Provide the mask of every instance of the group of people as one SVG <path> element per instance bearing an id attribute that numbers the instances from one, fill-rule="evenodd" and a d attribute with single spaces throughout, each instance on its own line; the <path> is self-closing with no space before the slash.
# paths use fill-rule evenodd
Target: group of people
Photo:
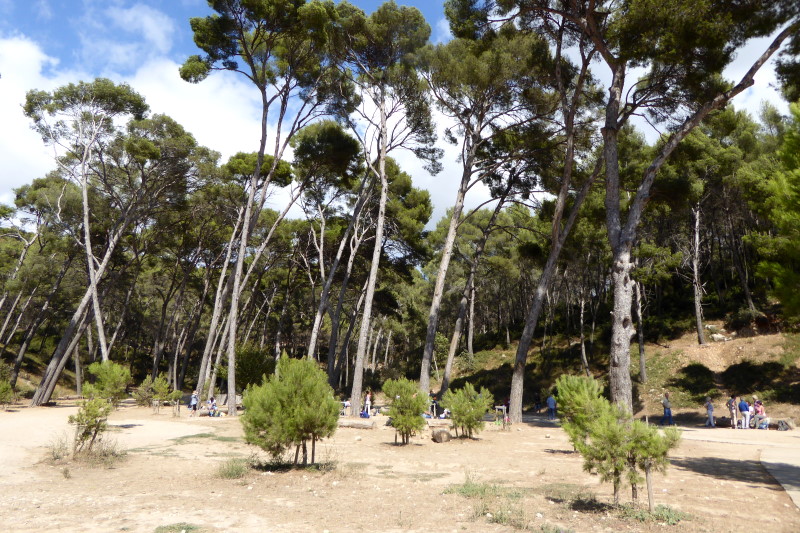
<path id="1" fill-rule="evenodd" d="M 751 429 L 768 429 L 769 421 L 762 401 L 753 395 L 752 402 L 748 402 L 744 397 L 738 397 L 734 394 L 725 402 L 730 415 L 730 424 L 732 428 Z M 674 425 L 669 396 L 669 392 L 665 392 L 662 402 L 663 414 L 660 424 Z M 714 405 L 711 397 L 707 395 L 704 405 L 707 414 L 706 427 L 716 428 L 714 413 Z"/>
<path id="2" fill-rule="evenodd" d="M 200 399 L 197 391 L 195 390 L 190 397 L 188 405 L 189 417 L 197 416 L 198 410 L 200 406 Z M 214 397 L 210 396 L 206 403 L 206 407 L 209 417 L 217 417 L 221 416 L 221 412 L 218 410 L 217 403 Z"/>
<path id="3" fill-rule="evenodd" d="M 750 403 L 743 397 L 738 397 L 735 395 L 731 395 L 726 404 L 730 414 L 731 426 L 733 428 L 750 429 L 751 427 L 755 429 L 767 429 L 769 424 L 769 419 L 766 414 L 763 402 L 754 395 Z"/>

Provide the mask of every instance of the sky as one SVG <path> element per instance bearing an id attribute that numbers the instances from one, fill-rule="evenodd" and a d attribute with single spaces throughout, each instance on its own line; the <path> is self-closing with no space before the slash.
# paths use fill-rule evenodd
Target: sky
<path id="1" fill-rule="evenodd" d="M 54 168 L 52 148 L 46 148 L 21 111 L 26 92 L 33 89 L 50 91 L 68 83 L 103 77 L 129 84 L 146 99 L 153 113 L 166 113 L 184 126 L 200 143 L 222 154 L 222 162 L 238 151 L 254 151 L 258 148 L 260 103 L 258 92 L 242 76 L 231 73 L 215 73 L 199 84 L 191 84 L 179 79 L 178 68 L 188 56 L 199 52 L 193 42 L 188 19 L 212 14 L 205 0 L 0 0 L 0 203 L 13 205 L 13 189 L 44 175 Z M 415 186 L 429 191 L 434 205 L 434 213 L 429 226 L 437 222 L 453 202 L 460 174 L 456 148 L 440 142 L 445 151 L 443 172 L 432 177 L 409 152 L 392 153 L 403 169 L 412 176 Z M 737 98 L 736 105 L 756 114 L 763 99 L 770 100 L 786 113 L 786 106 L 772 87 L 775 77 L 771 69 L 763 69 L 756 79 L 756 86 Z M 444 42 L 451 38 L 443 10 L 443 0 L 398 0 L 397 4 L 413 6 L 421 10 L 432 29 L 431 42 Z M 726 73 L 732 78 L 742 74 L 767 43 L 762 40 L 745 49 Z M 489 198 L 485 188 L 469 192 L 467 206 L 474 206 Z M 349 0 L 369 14 L 384 0 Z M 647 138 L 653 140 L 658 133 L 645 128 Z"/>

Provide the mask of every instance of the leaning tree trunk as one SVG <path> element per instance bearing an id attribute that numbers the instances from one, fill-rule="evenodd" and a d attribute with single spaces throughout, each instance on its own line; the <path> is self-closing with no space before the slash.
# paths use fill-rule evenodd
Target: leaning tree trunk
<path id="1" fill-rule="evenodd" d="M 460 185 L 457 192 L 447 233 L 441 253 L 441 258 L 436 279 L 429 312 L 425 344 L 421 364 L 419 388 L 423 393 L 427 393 L 430 386 L 430 368 L 434 350 L 440 310 L 446 276 L 454 247 L 457 230 L 459 225 L 465 197 L 472 173 L 475 156 L 477 137 L 473 135 L 467 157 L 464 160 Z"/>
<path id="2" fill-rule="evenodd" d="M 455 325 L 449 348 L 442 381 L 439 393 L 439 397 L 445 393 L 449 387 L 453 364 L 458 346 L 460 341 L 467 310 L 467 306 L 470 300 L 469 296 L 472 290 L 477 272 L 477 268 L 485 247 L 485 245 L 491 232 L 497 217 L 503 206 L 509 190 L 507 189 L 505 194 L 499 199 L 491 217 L 483 231 L 481 237 L 478 242 L 470 266 L 470 271 L 461 296 Z"/>
<path id="3" fill-rule="evenodd" d="M 388 151 L 388 130 L 385 94 L 381 92 L 378 108 L 380 115 L 380 122 L 378 134 L 378 143 L 379 151 L 377 159 L 377 170 L 371 162 L 370 167 L 379 181 L 380 189 L 378 212 L 376 223 L 374 245 L 364 301 L 364 310 L 362 316 L 354 366 L 351 394 L 351 409 L 350 416 L 354 417 L 358 416 L 360 406 L 363 381 L 363 369 L 366 352 L 367 335 L 371 319 L 372 309 L 381 253 L 383 246 L 384 230 L 388 192 L 388 178 L 386 174 L 386 162 Z"/>

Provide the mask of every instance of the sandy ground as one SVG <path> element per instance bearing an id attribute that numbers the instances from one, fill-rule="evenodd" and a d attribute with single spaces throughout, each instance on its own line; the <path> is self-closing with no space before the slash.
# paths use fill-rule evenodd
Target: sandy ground
<path id="1" fill-rule="evenodd" d="M 473 440 L 458 439 L 442 444 L 433 443 L 426 429 L 407 446 L 394 445 L 394 432 L 379 415 L 374 430 L 341 428 L 317 448 L 317 458 L 325 468 L 282 471 L 253 470 L 240 479 L 222 479 L 217 469 L 230 458 L 264 457 L 242 441 L 241 425 L 236 418 L 174 418 L 168 409 L 154 415 L 150 409 L 127 406 L 112 414 L 110 437 L 127 455 L 110 467 L 50 459 L 53 443 L 70 435 L 67 416 L 77 410 L 73 407 L 20 408 L 0 414 L 0 531 L 151 532 L 162 526 L 185 524 L 169 531 L 350 532 L 412 532 L 559 531 L 688 531 L 735 532 L 767 527 L 771 533 L 800 531 L 800 511 L 759 461 L 763 449 L 800 449 L 800 431 L 786 432 L 688 428 L 666 476 L 655 476 L 656 502 L 691 515 L 674 526 L 623 517 L 606 506 L 611 500 L 611 487 L 582 470 L 582 461 L 559 428 L 535 416 L 506 430 L 491 424 Z M 447 490 L 463 484 L 467 478 L 491 488 L 484 497 L 468 497 Z M 631 492 L 627 488 L 622 499 L 629 501 Z M 593 495 L 599 503 L 586 503 Z"/>

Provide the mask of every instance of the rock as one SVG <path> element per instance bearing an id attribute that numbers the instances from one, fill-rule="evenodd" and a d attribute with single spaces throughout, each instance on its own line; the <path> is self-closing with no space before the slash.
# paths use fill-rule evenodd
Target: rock
<path id="1" fill-rule="evenodd" d="M 360 436 L 356 436 L 355 439 L 355 441 L 361 441 L 362 439 L 362 437 Z"/>
<path id="2" fill-rule="evenodd" d="M 545 434 L 545 438 L 547 439 L 551 438 L 551 435 L 549 434 Z"/>
<path id="3" fill-rule="evenodd" d="M 432 433 L 432 438 L 434 442 L 441 443 L 449 442 L 452 438 L 452 436 L 448 430 L 444 429 L 435 429 Z"/>

